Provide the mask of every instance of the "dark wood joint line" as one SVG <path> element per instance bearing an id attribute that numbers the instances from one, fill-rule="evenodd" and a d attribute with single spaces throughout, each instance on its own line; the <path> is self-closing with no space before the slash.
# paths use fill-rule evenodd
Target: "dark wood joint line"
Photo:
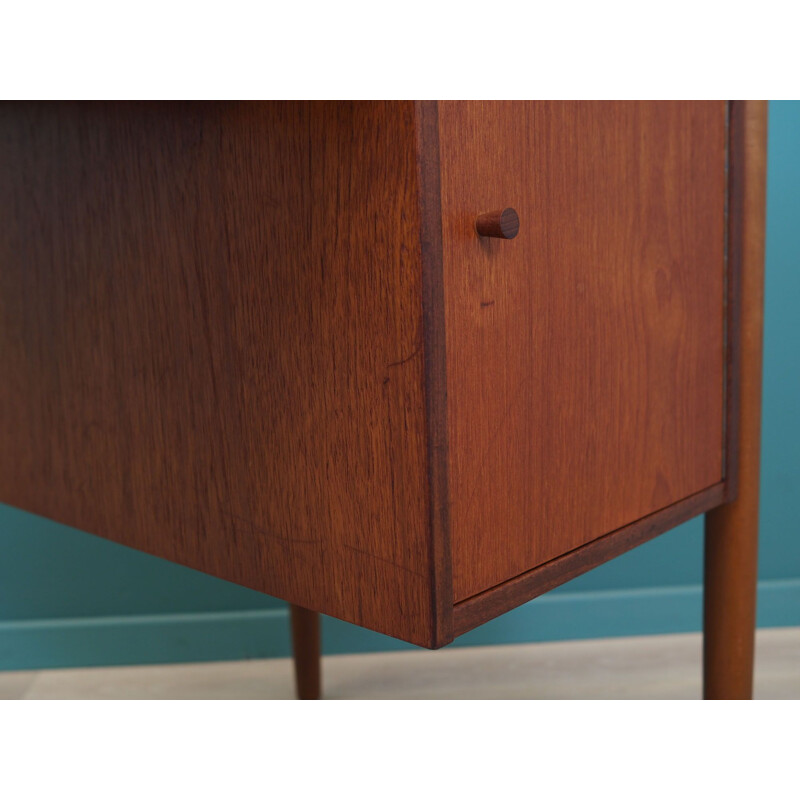
<path id="1" fill-rule="evenodd" d="M 420 215 L 420 234 L 424 339 L 424 357 L 428 482 L 429 528 L 431 574 L 432 610 L 433 615 L 431 648 L 438 648 L 453 640 L 453 590 L 449 519 L 448 455 L 443 261 L 438 106 L 437 101 L 419 101 L 415 104 Z"/>

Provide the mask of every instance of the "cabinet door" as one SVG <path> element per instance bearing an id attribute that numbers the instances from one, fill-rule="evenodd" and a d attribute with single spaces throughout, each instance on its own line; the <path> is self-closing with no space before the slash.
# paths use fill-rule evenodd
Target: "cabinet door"
<path id="1" fill-rule="evenodd" d="M 449 102 L 439 107 L 452 550 L 455 602 L 461 601 L 721 481 L 723 472 L 725 210 L 727 105 L 723 102 L 551 103 Z M 474 226 L 477 215 L 507 206 L 517 209 L 521 232 L 511 240 L 478 237 Z"/>

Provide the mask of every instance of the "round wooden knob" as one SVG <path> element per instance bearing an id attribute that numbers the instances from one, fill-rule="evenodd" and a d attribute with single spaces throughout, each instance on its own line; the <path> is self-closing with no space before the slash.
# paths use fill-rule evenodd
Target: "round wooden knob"
<path id="1" fill-rule="evenodd" d="M 518 233 L 520 224 L 518 215 L 514 209 L 509 207 L 504 209 L 483 214 L 478 217 L 476 223 L 476 229 L 479 235 L 484 236 L 506 239 L 513 239 Z"/>

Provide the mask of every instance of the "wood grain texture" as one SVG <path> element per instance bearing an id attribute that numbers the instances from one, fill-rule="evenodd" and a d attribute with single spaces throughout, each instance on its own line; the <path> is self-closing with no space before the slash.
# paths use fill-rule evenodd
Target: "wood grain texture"
<path id="1" fill-rule="evenodd" d="M 734 481 L 736 446 L 723 451 L 723 305 L 726 105 L 722 103 L 300 103 L 10 104 L 0 107 L 0 366 L 0 500 L 281 598 L 431 648 L 721 502 L 723 476 Z M 480 213 L 514 206 L 522 224 L 514 241 L 480 238 L 474 225 Z M 728 427 L 737 405 L 736 343 L 728 347 Z M 727 304 L 739 296 L 734 279 Z"/>
<path id="2" fill-rule="evenodd" d="M 491 589 L 456 604 L 454 615 L 454 634 L 458 636 L 590 570 L 719 505 L 724 498 L 724 485 L 720 483 L 622 528 L 592 541 Z"/>
<path id="3" fill-rule="evenodd" d="M 449 460 L 454 593 L 458 603 L 720 482 L 722 473 L 724 205 L 725 195 L 725 103 L 474 103 L 448 102 L 439 104 L 447 369 Z M 479 238 L 473 225 L 479 212 L 511 206 L 518 210 L 521 233 L 511 242 Z"/>
<path id="4" fill-rule="evenodd" d="M 0 500 L 324 613 L 429 647 L 434 641 L 425 414 L 419 195 L 413 103 L 91 104 L 3 104 L 0 112 Z"/>
<path id="5" fill-rule="evenodd" d="M 290 609 L 292 640 L 293 663 L 297 700 L 319 700 L 322 696 L 320 615 L 316 612 L 291 604 Z"/>
<path id="6" fill-rule="evenodd" d="M 733 102 L 731 111 L 730 180 L 730 258 L 733 281 L 733 314 L 730 327 L 736 331 L 730 363 L 734 402 L 729 403 L 730 435 L 728 450 L 736 471 L 728 468 L 736 485 L 736 494 L 729 494 L 727 503 L 707 514 L 705 534 L 704 636 L 704 696 L 708 699 L 747 699 L 752 698 L 757 574 L 763 325 L 767 115 L 766 101 Z"/>

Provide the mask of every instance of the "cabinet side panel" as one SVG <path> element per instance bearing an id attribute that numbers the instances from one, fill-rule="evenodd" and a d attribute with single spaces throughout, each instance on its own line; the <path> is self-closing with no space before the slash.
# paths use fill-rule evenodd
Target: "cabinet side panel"
<path id="1" fill-rule="evenodd" d="M 432 637 L 423 379 L 421 275 L 414 108 L 412 103 L 94 104 L 5 104 L 0 117 L 0 500 L 310 608 L 416 643 L 430 644 Z"/>
<path id="2" fill-rule="evenodd" d="M 451 515 L 455 600 L 464 600 L 719 483 L 722 478 L 723 400 L 723 312 L 726 108 L 724 103 L 457 103 L 440 103 L 440 132 Z M 518 237 L 508 241 L 478 237 L 474 227 L 477 215 L 511 206 L 521 219 Z"/>

